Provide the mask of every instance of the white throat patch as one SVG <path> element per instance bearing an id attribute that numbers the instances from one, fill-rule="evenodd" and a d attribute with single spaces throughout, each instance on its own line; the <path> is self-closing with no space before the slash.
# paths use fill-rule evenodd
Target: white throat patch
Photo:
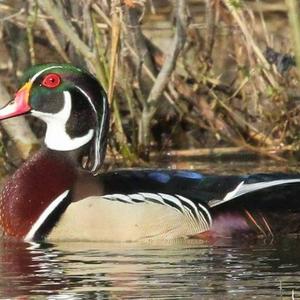
<path id="1" fill-rule="evenodd" d="M 64 91 L 64 106 L 62 110 L 55 114 L 48 113 L 32 110 L 32 115 L 42 120 L 46 123 L 47 127 L 45 138 L 45 143 L 49 149 L 61 151 L 69 151 L 77 149 L 86 144 L 92 139 L 94 134 L 94 130 L 90 129 L 86 134 L 80 137 L 71 138 L 66 131 L 66 124 L 70 116 L 72 107 L 71 96 L 68 91 Z"/>

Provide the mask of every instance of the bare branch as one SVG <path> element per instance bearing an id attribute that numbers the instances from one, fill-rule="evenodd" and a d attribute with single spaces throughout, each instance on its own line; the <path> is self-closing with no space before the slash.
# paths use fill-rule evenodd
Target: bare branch
<path id="1" fill-rule="evenodd" d="M 171 75 L 176 65 L 176 61 L 180 52 L 184 45 L 186 37 L 187 20 L 186 7 L 186 0 L 176 0 L 176 29 L 175 34 L 172 45 L 170 49 L 169 53 L 166 54 L 166 58 L 164 64 L 157 77 L 152 88 L 145 104 L 143 108 L 142 115 L 139 125 L 139 146 L 141 150 L 145 152 L 147 158 L 148 147 L 150 143 L 150 126 L 151 120 L 156 111 L 158 106 L 157 104 L 167 85 L 169 81 Z"/>
<path id="2" fill-rule="evenodd" d="M 46 19 L 40 19 L 38 23 L 42 26 L 49 41 L 55 49 L 60 56 L 67 62 L 70 62 L 70 60 L 58 41 L 57 37 L 53 31 L 53 30 Z"/>
<path id="3" fill-rule="evenodd" d="M 39 2 L 39 4 L 43 9 L 46 13 L 53 17 L 54 20 L 56 24 L 66 36 L 78 51 L 87 59 L 94 60 L 95 56 L 90 49 L 80 38 L 76 32 L 73 27 L 64 17 L 62 13 L 57 7 L 52 0 L 44 0 Z"/>
<path id="4" fill-rule="evenodd" d="M 186 0 L 176 0 L 176 30 L 172 45 L 170 49 L 170 52 L 166 54 L 166 59 L 162 68 L 158 75 L 151 91 L 148 97 L 147 103 L 152 105 L 152 114 L 154 114 L 156 109 L 154 107 L 159 98 L 162 94 L 176 65 L 176 60 L 178 56 L 184 45 L 186 37 L 187 20 L 186 9 Z"/>

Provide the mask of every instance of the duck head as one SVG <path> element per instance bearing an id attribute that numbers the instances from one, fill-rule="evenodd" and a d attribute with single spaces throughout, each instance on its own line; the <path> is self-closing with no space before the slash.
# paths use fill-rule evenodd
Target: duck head
<path id="1" fill-rule="evenodd" d="M 92 172 L 97 173 L 104 159 L 106 148 L 106 142 L 109 123 L 109 109 L 106 94 L 104 90 L 97 80 L 89 73 L 85 71 L 68 64 L 46 64 L 32 67 L 25 75 L 25 83 L 17 92 L 14 99 L 0 110 L 0 120 L 10 118 L 21 115 L 29 114 L 38 118 L 45 122 L 47 126 L 45 137 L 45 144 L 49 149 L 57 151 L 75 151 L 78 155 L 80 162 L 85 156 L 85 162 L 82 166 Z"/>

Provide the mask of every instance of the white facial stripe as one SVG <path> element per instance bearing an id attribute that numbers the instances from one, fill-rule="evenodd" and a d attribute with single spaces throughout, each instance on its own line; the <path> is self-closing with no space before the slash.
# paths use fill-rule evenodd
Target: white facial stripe
<path id="1" fill-rule="evenodd" d="M 106 112 L 106 108 L 105 101 L 106 103 L 106 98 L 102 100 L 103 105 L 102 112 L 103 116 L 101 122 L 99 130 L 99 135 L 96 137 L 95 142 L 95 162 L 93 167 L 91 170 L 91 171 L 95 171 L 100 161 L 100 154 L 101 152 L 99 148 L 100 144 L 98 140 L 99 138 L 100 140 L 104 129 L 105 116 Z M 96 114 L 97 117 L 97 111 L 94 104 L 93 103 L 89 96 L 84 90 L 77 86 L 75 87 L 79 90 L 80 90 L 81 93 L 85 95 L 85 96 L 88 100 L 92 108 Z"/>
<path id="2" fill-rule="evenodd" d="M 37 77 L 41 75 L 43 72 L 56 68 L 63 68 L 63 66 L 56 65 L 58 66 L 53 66 L 47 67 L 44 69 L 35 74 L 30 80 L 31 83 L 33 83 Z"/>
<path id="3" fill-rule="evenodd" d="M 67 190 L 60 195 L 53 201 L 50 204 L 43 212 L 32 226 L 31 228 L 25 237 L 24 240 L 29 242 L 30 241 L 33 239 L 36 233 L 39 229 L 42 226 L 49 216 L 67 196 L 69 192 L 69 190 Z"/>
<path id="4" fill-rule="evenodd" d="M 89 96 L 83 89 L 78 86 L 75 86 L 88 100 L 92 108 L 97 115 L 97 111 L 95 107 L 95 106 Z"/>
<path id="5" fill-rule="evenodd" d="M 84 136 L 73 138 L 70 137 L 66 131 L 66 124 L 70 116 L 71 112 L 72 104 L 71 95 L 68 91 L 64 91 L 64 106 L 62 110 L 55 114 L 41 112 L 33 110 L 31 111 L 33 116 L 37 117 L 44 121 L 47 125 L 47 128 L 45 138 L 45 143 L 49 149 L 61 151 L 69 151 L 77 149 L 89 142 L 93 138 L 94 130 L 90 129 Z"/>
<path id="6" fill-rule="evenodd" d="M 95 161 L 93 166 L 91 170 L 91 171 L 95 171 L 97 166 L 100 161 L 100 152 L 98 140 L 98 137 L 96 137 L 95 140 Z M 88 100 L 92 108 L 96 115 L 96 119 L 98 117 L 97 115 L 97 111 L 95 106 L 87 93 L 82 89 L 78 86 L 75 87 L 88 99 Z M 99 137 L 101 137 L 101 131 L 102 127 L 101 127 Z M 103 119 L 105 118 L 102 118 L 102 122 L 103 124 Z M 102 126 L 104 125 L 100 125 Z"/>
<path id="7" fill-rule="evenodd" d="M 102 102 L 103 106 L 102 115 L 103 115 L 100 126 L 99 133 L 99 137 L 98 135 L 97 139 L 101 139 L 103 132 L 104 128 L 105 116 L 106 112 L 107 114 L 106 109 L 106 97 L 104 96 L 105 98 Z M 97 141 L 95 141 L 96 145 L 95 153 L 96 157 L 94 166 L 92 170 L 93 171 L 95 171 L 96 170 L 97 162 L 100 162 L 100 148 L 99 150 L 100 143 Z"/>

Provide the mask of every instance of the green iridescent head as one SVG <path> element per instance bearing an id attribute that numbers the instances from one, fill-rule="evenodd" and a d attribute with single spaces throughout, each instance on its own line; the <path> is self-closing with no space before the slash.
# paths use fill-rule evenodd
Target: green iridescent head
<path id="1" fill-rule="evenodd" d="M 24 74 L 23 79 L 24 84 L 17 92 L 14 100 L 0 110 L 0 120 L 26 114 L 30 114 L 42 120 L 47 124 L 47 128 L 45 138 L 45 143 L 48 148 L 59 151 L 69 151 L 81 149 L 88 149 L 88 154 L 84 150 L 82 154 L 88 157 L 86 166 L 89 170 L 95 173 L 99 170 L 104 159 L 106 147 L 106 140 L 109 123 L 109 111 L 107 99 L 105 91 L 95 77 L 88 72 L 69 64 L 47 64 L 34 66 Z"/>

